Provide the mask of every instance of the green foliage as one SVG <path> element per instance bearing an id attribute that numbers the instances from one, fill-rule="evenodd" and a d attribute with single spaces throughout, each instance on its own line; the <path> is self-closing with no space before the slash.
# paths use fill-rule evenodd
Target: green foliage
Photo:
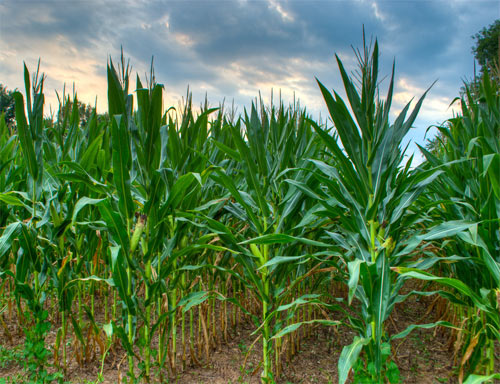
<path id="1" fill-rule="evenodd" d="M 443 245 L 443 251 L 447 254 L 461 255 L 465 258 L 447 266 L 449 278 L 440 280 L 441 284 L 452 286 L 461 294 L 461 299 L 456 303 L 467 303 L 463 309 L 461 304 L 457 310 L 464 315 L 464 326 L 467 330 L 460 352 L 465 356 L 460 367 L 460 374 L 462 378 L 469 374 L 493 374 L 494 364 L 494 341 L 500 339 L 500 321 L 497 294 L 500 284 L 500 260 L 499 256 L 500 242 L 498 235 L 500 228 L 500 212 L 498 208 L 500 201 L 499 177 L 500 173 L 500 103 L 497 79 L 486 71 L 481 79 L 475 95 L 467 85 L 464 97 L 461 101 L 461 114 L 447 121 L 447 125 L 438 128 L 445 139 L 440 144 L 439 151 L 434 154 L 422 149 L 427 161 L 427 166 L 439 168 L 444 171 L 430 188 L 425 203 L 432 206 L 434 201 L 441 201 L 432 210 L 433 221 L 458 222 L 470 223 L 457 237 Z M 428 276 L 418 276 L 425 279 L 435 278 Z"/>
<path id="2" fill-rule="evenodd" d="M 493 68 L 499 59 L 500 27 L 500 19 L 496 19 L 490 26 L 484 28 L 473 36 L 475 43 L 472 49 L 473 54 L 480 65 L 482 71 L 487 68 Z"/>
<path id="3" fill-rule="evenodd" d="M 24 331 L 26 336 L 23 351 L 24 365 L 29 379 L 28 383 L 42 384 L 55 382 L 62 378 L 62 374 L 58 372 L 49 374 L 46 369 L 48 365 L 48 361 L 50 356 L 50 352 L 45 345 L 45 338 L 50 329 L 51 325 L 49 321 L 47 321 L 48 313 L 45 309 L 33 313 L 34 327 L 25 327 Z M 29 322 L 30 319 L 30 313 L 27 313 Z"/>
<path id="4" fill-rule="evenodd" d="M 472 50 L 475 58 L 480 66 L 480 76 L 474 73 L 474 77 L 469 81 L 465 81 L 465 85 L 460 88 L 460 98 L 466 99 L 472 96 L 473 99 L 478 100 L 480 96 L 480 87 L 482 75 L 484 75 L 486 71 L 491 75 L 492 73 L 491 81 L 498 86 L 500 79 L 500 68 L 499 63 L 500 55 L 500 19 L 498 19 L 489 26 L 484 28 L 472 37 L 476 40 Z"/>
<path id="5" fill-rule="evenodd" d="M 8 90 L 4 85 L 0 84 L 0 115 L 4 114 L 4 120 L 7 125 L 11 125 L 14 121 L 15 114 L 14 110 L 15 106 L 15 103 L 13 95 L 14 91 Z"/>
<path id="6" fill-rule="evenodd" d="M 389 343 L 382 343 L 382 357 L 384 361 L 382 369 L 382 374 L 389 384 L 394 384 L 401 383 L 400 372 L 398 366 L 391 358 L 391 347 Z M 373 379 L 377 374 L 375 365 L 372 361 L 365 362 L 359 358 L 353 366 L 354 377 L 353 378 L 353 383 L 358 384 L 368 384 L 373 383 Z"/>
<path id="7" fill-rule="evenodd" d="M 372 382 L 383 382 L 387 368 L 386 347 L 390 342 L 385 329 L 385 323 L 398 300 L 405 300 L 398 294 L 406 278 L 394 275 L 394 270 L 409 262 L 409 254 L 420 242 L 416 224 L 425 212 L 412 210 L 412 206 L 420 195 L 437 176 L 436 170 L 410 169 L 411 158 L 403 167 L 404 151 L 401 147 L 403 139 L 412 126 L 425 96 L 421 97 L 408 117 L 409 103 L 393 123 L 389 122 L 394 80 L 394 68 L 390 81 L 386 99 L 379 100 L 378 77 L 378 44 L 376 40 L 373 49 L 365 45 L 363 50 L 357 53 L 360 77 L 358 88 L 348 75 L 338 56 L 337 61 L 349 103 L 349 109 L 337 92 L 330 93 L 323 84 L 318 82 L 342 146 L 329 133 L 317 126 L 313 125 L 332 155 L 328 162 L 312 160 L 316 168 L 315 176 L 325 188 L 315 193 L 323 208 L 322 214 L 336 221 L 335 233 L 328 235 L 344 249 L 340 256 L 347 267 L 349 278 L 344 281 L 349 289 L 348 304 L 356 298 L 361 308 L 358 314 L 347 316 L 351 326 L 358 334 L 351 345 L 344 347 L 339 362 L 339 383 L 344 383 L 351 368 L 357 363 L 361 352 L 366 358 L 366 368 Z"/>
<path id="8" fill-rule="evenodd" d="M 425 94 L 416 102 L 412 111 L 408 104 L 392 122 L 390 112 L 395 80 L 393 69 L 385 99 L 380 96 L 378 42 L 357 52 L 359 77 L 353 78 L 337 57 L 337 62 L 347 98 L 317 82 L 334 127 L 314 122 L 300 106 L 258 100 L 240 116 L 206 104 L 196 111 L 188 94 L 184 107 L 163 109 L 163 86 L 155 82 L 153 67 L 146 85 L 137 77 L 135 91 L 129 91 L 131 70 L 122 55 L 119 67 L 108 64 L 108 119 L 83 108 L 75 95 L 62 97 L 56 120 L 44 118 L 43 75 L 25 73 L 26 94 L 14 93 L 17 130 L 12 131 L 2 119 L 0 128 L 0 279 L 10 294 L 0 300 L 14 299 L 26 334 L 23 356 L 29 381 L 42 383 L 62 380 L 59 372 L 67 372 L 67 345 L 71 345 L 79 362 L 90 359 L 93 341 L 100 345 L 101 381 L 106 358 L 115 343 L 121 343 L 128 356 L 128 381 L 167 381 L 190 363 L 208 364 L 212 347 L 243 319 L 253 321 L 256 342 L 240 349 L 248 354 L 257 342 L 262 342 L 262 362 L 253 365 L 251 372 L 261 366 L 261 381 L 269 384 L 279 379 L 283 356 L 298 347 L 297 339 L 316 326 L 350 327 L 355 334 L 351 344 L 344 347 L 338 360 L 339 383 L 344 383 L 352 373 L 356 383 L 401 382 L 390 343 L 408 336 L 413 330 L 457 326 L 445 320 L 412 325 L 392 335 L 385 326 L 396 305 L 412 295 L 439 295 L 446 298 L 466 329 L 459 372 L 460 379 L 483 380 L 478 375 L 493 377 L 494 344 L 500 337 L 498 294 L 500 279 L 499 241 L 500 157 L 499 150 L 500 104 L 497 81 L 486 73 L 476 94 L 467 89 L 461 112 L 439 129 L 442 138 L 431 150 L 422 149 L 427 161 L 413 169 L 401 143 L 415 121 Z M 44 340 L 49 332 L 47 309 L 59 326 L 52 356 Z M 427 290 L 400 293 L 410 278 L 429 282 Z M 5 353 L 5 363 L 15 356 Z"/>
<path id="9" fill-rule="evenodd" d="M 2 345 L 0 345 L 0 368 L 5 368 L 13 364 L 17 364 L 22 358 L 22 355 L 18 349 L 14 349 L 6 348 Z"/>

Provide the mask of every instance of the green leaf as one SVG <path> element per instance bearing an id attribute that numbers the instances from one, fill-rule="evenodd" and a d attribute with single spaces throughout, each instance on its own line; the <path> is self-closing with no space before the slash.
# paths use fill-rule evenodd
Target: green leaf
<path id="1" fill-rule="evenodd" d="M 493 379 L 500 379 L 500 373 L 496 373 L 488 376 L 474 375 L 476 374 L 469 375 L 463 384 L 480 384 Z"/>
<path id="2" fill-rule="evenodd" d="M 108 286 L 112 287 L 116 286 L 113 279 L 109 279 L 101 278 L 97 276 L 93 275 L 87 277 L 74 279 L 70 281 L 64 286 L 63 291 L 70 288 L 74 286 L 80 281 L 85 282 L 89 281 L 102 282 L 106 283 Z"/>
<path id="3" fill-rule="evenodd" d="M 388 315 L 387 311 L 391 292 L 391 278 L 390 274 L 389 263 L 385 254 L 380 254 L 376 264 L 382 264 L 378 269 L 378 278 L 376 281 L 375 292 L 373 300 L 373 307 L 376 315 L 375 328 L 377 342 L 380 342 L 383 336 L 383 324 Z"/>
<path id="4" fill-rule="evenodd" d="M 130 219 L 134 213 L 134 207 L 132 199 L 130 186 L 131 182 L 130 178 L 131 158 L 129 134 L 127 129 L 126 120 L 124 117 L 116 116 L 112 120 L 111 126 L 112 138 L 113 177 L 113 181 L 115 185 L 119 199 L 119 209 L 125 219 Z"/>
<path id="5" fill-rule="evenodd" d="M 70 313 L 70 315 L 71 323 L 72 323 L 75 334 L 82 345 L 83 346 L 87 345 L 86 344 L 84 339 L 83 336 L 81 328 L 76 320 L 74 315 Z"/>
<path id="6" fill-rule="evenodd" d="M 363 347 L 369 343 L 370 339 L 362 338 L 355 336 L 353 343 L 348 346 L 344 347 L 339 358 L 338 364 L 339 380 L 339 384 L 344 384 L 348 377 L 349 373 L 353 366 L 356 362 Z"/>
<path id="7" fill-rule="evenodd" d="M 23 257 L 27 257 L 29 261 L 36 271 L 40 272 L 41 267 L 41 263 L 38 258 L 36 250 L 34 246 L 36 234 L 32 228 L 28 228 L 24 223 L 21 227 L 21 232 L 19 238 L 21 247 L 23 248 Z"/>
<path id="8" fill-rule="evenodd" d="M 136 356 L 134 352 L 133 353 L 133 348 L 128 339 L 128 336 L 125 331 L 123 327 L 118 325 L 114 322 L 113 323 L 113 334 L 118 335 L 123 347 L 127 352 L 128 356 Z"/>
<path id="9" fill-rule="evenodd" d="M 212 140 L 212 143 L 221 150 L 236 161 L 241 163 L 241 157 L 238 151 L 235 150 L 224 144 L 223 143 L 216 140 Z"/>
<path id="10" fill-rule="evenodd" d="M 143 112 L 147 114 L 147 123 L 145 127 L 147 133 L 145 145 L 146 164 L 142 166 L 151 174 L 159 167 L 159 150 L 160 130 L 162 114 L 162 96 L 163 86 L 156 83 L 150 94 L 151 101 L 148 110 Z"/>
<path id="11" fill-rule="evenodd" d="M 18 295 L 26 300 L 29 306 L 32 307 L 35 305 L 35 294 L 32 288 L 27 284 L 17 279 L 17 275 L 16 277 L 15 294 Z M 19 271 L 16 271 L 16 276 L 18 272 Z"/>
<path id="12" fill-rule="evenodd" d="M 23 224 L 20 222 L 16 222 L 8 225 L 3 232 L 0 238 L 0 261 L 4 254 L 6 254 L 11 248 L 12 242 L 18 238 L 21 232 L 21 228 Z"/>
<path id="13" fill-rule="evenodd" d="M 307 260 L 307 256 L 305 255 L 303 256 L 275 256 L 273 257 L 259 268 L 260 269 L 267 268 L 276 265 L 285 263 L 289 263 L 294 261 L 303 260 Z"/>
<path id="14" fill-rule="evenodd" d="M 486 307 L 481 297 L 475 293 L 472 289 L 463 282 L 457 279 L 441 277 L 435 276 L 429 273 L 415 269 L 400 267 L 393 267 L 392 269 L 396 272 L 404 276 L 410 277 L 427 281 L 434 281 L 441 284 L 455 289 L 465 296 L 469 297 L 478 308 L 486 312 L 491 312 L 491 309 Z"/>
<path id="15" fill-rule="evenodd" d="M 113 238 L 122 248 L 124 252 L 129 252 L 130 246 L 129 237 L 127 233 L 127 227 L 119 213 L 113 210 L 109 201 L 110 200 L 104 200 L 98 204 L 99 210 L 103 219 L 106 223 L 107 227 L 111 234 Z"/>
<path id="16" fill-rule="evenodd" d="M 104 133 L 101 133 L 93 140 L 85 150 L 79 162 L 83 169 L 89 169 L 93 166 L 95 166 L 96 158 L 98 152 L 101 148 Z"/>
<path id="17" fill-rule="evenodd" d="M 126 265 L 126 258 L 123 253 L 122 247 L 111 247 L 112 271 L 112 277 L 114 284 L 117 288 L 120 297 L 125 305 L 128 312 L 134 316 L 136 315 L 136 307 L 131 297 L 127 294 L 128 290 L 128 283 Z"/>
<path id="18" fill-rule="evenodd" d="M 15 111 L 17 126 L 17 130 L 26 164 L 27 164 L 29 173 L 35 181 L 38 179 L 38 165 L 36 157 L 32 135 L 28 127 L 24 107 L 24 100 L 22 94 L 19 92 L 14 92 L 13 95 L 15 102 Z"/>
<path id="19" fill-rule="evenodd" d="M 237 125 L 236 126 L 231 125 L 230 127 L 235 146 L 240 154 L 246 167 L 245 177 L 249 190 L 254 192 L 258 202 L 258 205 L 263 216 L 266 217 L 269 215 L 269 208 L 263 191 L 261 183 L 258 177 L 259 173 L 255 163 L 256 161 L 260 161 L 250 150 L 247 144 L 243 139 Z M 263 143 L 259 143 L 256 149 L 263 145 Z M 265 177 L 267 175 L 260 175 L 261 177 Z"/>
<path id="20" fill-rule="evenodd" d="M 73 209 L 72 220 L 72 224 L 74 227 L 78 213 L 86 206 L 89 205 L 95 205 L 105 200 L 106 199 L 94 199 L 86 197 L 83 197 L 78 200 Z"/>
<path id="21" fill-rule="evenodd" d="M 169 192 L 165 207 L 170 207 L 174 209 L 178 208 L 182 200 L 188 192 L 187 192 L 196 181 L 200 187 L 202 184 L 200 175 L 197 173 L 190 173 L 192 172 L 186 174 L 179 177 Z"/>
<path id="22" fill-rule="evenodd" d="M 477 226 L 472 226 L 468 232 L 462 232 L 458 234 L 461 240 L 465 241 L 465 242 L 475 246 L 481 248 L 481 258 L 485 264 L 494 280 L 497 285 L 500 285 L 500 266 L 498 262 L 494 260 L 490 253 L 487 245 L 481 237 L 477 235 Z M 475 229 L 474 234 L 476 235 L 472 235 L 473 229 Z"/>
<path id="23" fill-rule="evenodd" d="M 68 167 L 75 172 L 68 173 L 70 172 L 58 173 L 55 175 L 62 180 L 74 182 L 78 182 L 82 183 L 87 186 L 90 190 L 100 194 L 104 194 L 108 192 L 109 186 L 100 182 L 96 180 L 79 164 L 74 162 L 68 161 L 64 161 L 59 163 L 59 165 Z"/>
<path id="24" fill-rule="evenodd" d="M 8 205 L 19 206 L 25 206 L 25 204 L 17 197 L 15 195 L 16 192 L 2 192 L 4 193 L 0 193 L 0 201 L 1 201 Z"/>
<path id="25" fill-rule="evenodd" d="M 125 96 L 125 91 L 122 87 L 117 73 L 113 64 L 112 60 L 110 59 L 107 69 L 108 96 L 108 111 L 111 118 L 112 118 L 116 115 L 122 115 L 126 116 L 127 112 Z"/>
<path id="26" fill-rule="evenodd" d="M 409 326 L 403 331 L 395 335 L 391 336 L 391 340 L 397 339 L 404 338 L 414 330 L 417 329 L 429 329 L 438 326 L 442 326 L 450 328 L 459 329 L 452 324 L 446 321 L 437 321 L 437 322 L 425 324 L 413 324 Z"/>
<path id="27" fill-rule="evenodd" d="M 207 300 L 210 296 L 208 292 L 204 291 L 201 291 L 197 292 L 192 292 L 186 296 L 182 297 L 177 304 L 177 307 L 182 307 L 182 312 L 185 313 L 194 306 L 198 305 L 202 303 Z"/>
<path id="28" fill-rule="evenodd" d="M 320 303 L 317 299 L 321 296 L 318 294 L 306 294 L 294 300 L 290 303 L 281 305 L 276 309 L 276 312 L 279 312 L 287 310 L 291 308 L 296 308 L 299 306 L 312 303 Z"/>
<path id="29" fill-rule="evenodd" d="M 271 338 L 273 339 L 280 338 L 290 333 L 295 331 L 303 325 L 306 324 L 321 324 L 331 326 L 338 325 L 341 323 L 338 321 L 316 319 L 318 320 L 313 320 L 296 323 L 287 326 L 282 329 L 276 334 Z"/>
<path id="30" fill-rule="evenodd" d="M 298 242 L 314 246 L 323 247 L 331 247 L 331 244 L 321 242 L 301 237 L 296 237 L 284 234 L 267 234 L 269 235 L 264 235 L 247 240 L 238 244 L 284 244 L 295 242 Z"/>
<path id="31" fill-rule="evenodd" d="M 14 273 L 13 275 L 12 271 L 8 270 L 3 270 L 5 271 L 0 271 L 0 279 L 2 278 L 6 278 L 3 276 L 8 276 L 12 278 L 15 278 Z M 0 313 L 2 312 L 1 310 Z"/>
<path id="32" fill-rule="evenodd" d="M 484 172 L 487 172 L 491 183 L 491 186 L 497 199 L 500 200 L 500 153 L 494 154 L 488 154 L 483 157 L 483 162 Z"/>
<path id="33" fill-rule="evenodd" d="M 111 339 L 113 335 L 113 325 L 110 321 L 110 323 L 105 324 L 102 326 L 104 331 L 105 332 L 108 339 Z"/>
<path id="34" fill-rule="evenodd" d="M 386 375 L 390 383 L 393 384 L 399 383 L 401 382 L 400 373 L 399 369 L 397 365 L 394 361 L 390 361 L 388 365 L 388 369 L 387 370 Z"/>
<path id="35" fill-rule="evenodd" d="M 359 279 L 360 269 L 360 264 L 365 262 L 362 260 L 356 259 L 356 260 L 348 262 L 349 279 L 348 283 L 349 291 L 348 296 L 348 300 L 349 306 L 351 303 L 357 288 Z"/>
<path id="36" fill-rule="evenodd" d="M 427 241 L 440 239 L 453 236 L 459 233 L 468 229 L 477 223 L 461 220 L 456 220 L 454 221 L 448 221 L 433 227 L 430 231 L 419 237 L 423 240 Z"/>
<path id="37" fill-rule="evenodd" d="M 244 199 L 239 191 L 236 186 L 233 179 L 228 176 L 221 170 L 217 168 L 216 173 L 217 175 L 212 176 L 213 180 L 225 187 L 231 195 L 245 210 L 249 219 L 253 224 L 256 228 L 259 233 L 263 232 L 262 231 L 262 226 L 260 221 L 253 212 L 252 207 L 248 203 L 248 199 Z"/>

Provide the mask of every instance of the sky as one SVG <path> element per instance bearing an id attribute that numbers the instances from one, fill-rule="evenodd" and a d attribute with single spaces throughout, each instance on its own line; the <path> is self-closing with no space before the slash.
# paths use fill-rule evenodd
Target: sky
<path id="1" fill-rule="evenodd" d="M 165 107 L 178 106 L 189 88 L 197 105 L 203 102 L 206 94 L 211 106 L 218 106 L 224 99 L 227 105 L 233 102 L 241 113 L 260 94 L 268 102 L 272 91 L 275 99 L 280 92 L 286 104 L 297 98 L 314 118 L 325 118 L 327 114 L 315 77 L 329 88 L 344 94 L 335 58 L 336 53 L 350 72 L 356 70 L 356 59 L 352 48 L 362 48 L 363 25 L 368 39 L 377 38 L 379 45 L 381 90 L 385 95 L 394 61 L 396 66 L 392 120 L 413 96 L 417 99 L 437 80 L 427 96 L 416 122 L 408 137 L 411 142 L 409 152 L 418 154 L 415 143 L 422 144 L 428 127 L 442 123 L 455 112 L 448 106 L 458 94 L 464 80 L 473 77 L 474 63 L 471 48 L 474 44 L 473 35 L 500 17 L 500 1 L 478 0 L 186 0 L 165 1 L 150 0 L 0 0 L 0 83 L 10 88 L 24 91 L 23 61 L 33 74 L 40 58 L 40 71 L 46 74 L 44 87 L 47 101 L 46 114 L 57 107 L 56 90 L 61 94 L 64 86 L 71 92 L 74 85 L 80 100 L 94 105 L 97 96 L 98 113 L 107 109 L 106 86 L 106 66 L 109 59 L 119 62 L 121 46 L 133 69 L 133 79 L 136 73 L 144 80 L 153 56 L 156 80 L 165 86 Z M 436 129 L 430 129 L 426 137 L 432 136 Z"/>

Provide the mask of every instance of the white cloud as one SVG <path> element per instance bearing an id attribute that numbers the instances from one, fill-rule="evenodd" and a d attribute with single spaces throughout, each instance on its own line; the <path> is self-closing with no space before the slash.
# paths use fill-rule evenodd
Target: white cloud
<path id="1" fill-rule="evenodd" d="M 294 22 L 295 18 L 293 14 L 282 6 L 283 3 L 278 1 L 279 0 L 268 0 L 269 6 L 268 4 L 268 8 L 273 10 L 275 11 L 279 14 L 283 21 L 288 22 Z"/>
<path id="2" fill-rule="evenodd" d="M 439 124 L 443 122 L 454 114 L 458 112 L 456 105 L 450 106 L 452 99 L 449 95 L 439 93 L 433 88 L 431 88 L 424 100 L 418 116 L 421 121 L 425 121 L 431 124 Z M 407 103 L 413 100 L 412 105 L 413 107 L 421 96 L 425 93 L 426 89 L 414 83 L 410 78 L 402 77 L 397 81 L 396 90 L 393 97 L 393 118 L 395 118 Z"/>
<path id="3" fill-rule="evenodd" d="M 380 21 L 384 22 L 387 18 L 385 14 L 381 12 L 378 5 L 376 1 L 372 1 L 371 4 L 372 9 L 376 18 Z"/>
<path id="4" fill-rule="evenodd" d="M 194 39 L 190 36 L 188 34 L 180 33 L 173 33 L 172 35 L 176 42 L 180 45 L 186 47 L 190 47 L 194 45 L 195 43 Z"/>
<path id="5" fill-rule="evenodd" d="M 159 23 L 165 27 L 166 29 L 170 29 L 170 16 L 169 14 L 165 14 L 160 18 Z"/>

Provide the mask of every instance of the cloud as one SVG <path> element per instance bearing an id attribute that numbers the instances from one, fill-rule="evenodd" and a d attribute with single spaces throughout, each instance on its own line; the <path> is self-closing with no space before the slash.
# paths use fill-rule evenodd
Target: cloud
<path id="1" fill-rule="evenodd" d="M 4 0 L 0 5 L 0 80 L 9 87 L 23 89 L 22 68 L 23 59 L 32 70 L 41 56 L 43 71 L 48 74 L 46 90 L 61 89 L 64 82 L 69 86 L 74 82 L 80 98 L 92 103 L 97 93 L 100 109 L 106 108 L 106 62 L 110 54 L 116 62 L 122 46 L 134 69 L 143 78 L 148 71 L 153 55 L 157 80 L 165 85 L 168 102 L 179 102 L 189 85 L 195 100 L 203 100 L 206 93 L 214 105 L 223 99 L 232 100 L 241 107 L 247 106 L 260 90 L 268 99 L 272 89 L 291 101 L 296 96 L 314 115 L 325 114 L 325 107 L 314 77 L 343 94 L 341 82 L 333 55 L 338 54 L 348 70 L 354 69 L 356 62 L 351 46 L 362 46 L 361 30 L 364 25 L 368 41 L 377 35 L 381 53 L 381 78 L 389 74 L 395 58 L 397 86 L 394 103 L 395 110 L 399 110 L 410 97 L 418 97 L 437 79 L 423 106 L 412 137 L 421 140 L 427 127 L 449 116 L 448 104 L 457 94 L 463 78 L 472 74 L 471 36 L 500 15 L 500 2 L 487 0 L 444 2 L 440 0 L 415 1 L 365 0 L 348 1 L 306 0 L 224 1 L 220 0 L 156 1 L 62 1 Z"/>
<path id="2" fill-rule="evenodd" d="M 295 20 L 295 16 L 282 5 L 279 1 L 275 0 L 268 0 L 269 6 L 267 6 L 271 9 L 275 10 L 281 17 L 283 21 L 288 22 L 294 22 Z"/>

